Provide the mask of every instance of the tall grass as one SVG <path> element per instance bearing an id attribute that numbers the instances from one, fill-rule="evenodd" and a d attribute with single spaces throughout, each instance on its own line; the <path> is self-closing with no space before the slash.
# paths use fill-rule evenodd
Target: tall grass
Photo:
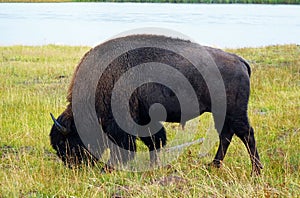
<path id="1" fill-rule="evenodd" d="M 300 4 L 300 0 L 74 0 L 72 1 L 83 2 L 126 2 L 145 3 L 204 3 L 208 4 L 212 3 L 229 4 L 235 3 L 242 4 Z"/>
<path id="2" fill-rule="evenodd" d="M 300 4 L 300 0 L 0 0 L 0 2 L 29 2 L 33 3 L 38 2 L 124 2 L 143 3 L 195 3 L 216 4 Z"/>
<path id="3" fill-rule="evenodd" d="M 66 105 L 66 91 L 74 68 L 80 59 L 90 47 L 74 47 L 49 45 L 38 47 L 19 46 L 7 47 L 0 47 L 0 146 L 0 197 L 98 197 L 110 197 L 114 196 L 133 197 L 300 197 L 300 152 L 300 46 L 296 45 L 272 46 L 260 48 L 226 49 L 244 57 L 251 63 L 252 69 L 251 81 L 252 85 L 249 109 L 250 119 L 255 131 L 259 149 L 264 167 L 262 176 L 255 178 L 250 177 L 251 166 L 247 152 L 240 140 L 234 138 L 224 162 L 224 166 L 220 169 L 208 169 L 204 165 L 212 160 L 216 151 L 216 146 L 205 158 L 199 158 L 200 146 L 196 145 L 186 149 L 182 155 L 168 166 L 155 171 L 150 171 L 138 173 L 132 172 L 115 171 L 110 174 L 104 174 L 100 172 L 100 165 L 95 167 L 83 167 L 76 169 L 67 169 L 57 158 L 49 144 L 49 133 L 52 123 L 48 112 L 52 112 L 56 115 L 62 112 Z M 186 129 L 185 133 L 196 132 L 195 136 L 201 137 L 205 135 L 205 130 L 211 119 L 208 113 L 188 124 L 191 128 Z M 170 141 L 178 126 L 168 123 L 167 128 Z"/>

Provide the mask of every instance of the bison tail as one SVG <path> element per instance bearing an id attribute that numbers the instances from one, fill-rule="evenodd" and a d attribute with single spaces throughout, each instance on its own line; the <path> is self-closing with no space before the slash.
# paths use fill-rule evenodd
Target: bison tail
<path id="1" fill-rule="evenodd" d="M 243 58 L 239 57 L 239 60 L 247 67 L 249 78 L 251 77 L 251 69 L 249 63 L 245 60 Z"/>

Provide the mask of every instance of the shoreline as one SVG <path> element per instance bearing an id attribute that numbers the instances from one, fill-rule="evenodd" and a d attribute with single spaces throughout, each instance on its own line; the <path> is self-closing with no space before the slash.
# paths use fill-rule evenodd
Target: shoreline
<path id="1" fill-rule="evenodd" d="M 282 5 L 298 5 L 300 4 L 300 0 L 0 0 L 0 3 L 61 3 L 72 2 L 76 2 L 81 3 L 79 2 L 108 3 L 162 3 L 183 4 L 251 4 Z"/>

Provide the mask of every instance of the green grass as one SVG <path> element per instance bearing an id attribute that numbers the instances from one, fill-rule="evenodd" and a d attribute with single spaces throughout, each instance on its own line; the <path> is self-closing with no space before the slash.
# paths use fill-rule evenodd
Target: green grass
<path id="1" fill-rule="evenodd" d="M 249 4 L 300 4 L 300 0 L 74 0 L 72 1 L 79 2 L 126 2 L 145 3 L 204 3 L 209 4 L 213 3 L 230 4 L 234 3 Z"/>
<path id="2" fill-rule="evenodd" d="M 115 171 L 110 174 L 100 174 L 100 167 L 82 167 L 78 169 L 68 169 L 58 160 L 49 144 L 49 133 L 52 123 L 49 112 L 59 115 L 64 109 L 66 105 L 65 99 L 68 85 L 74 68 L 89 47 L 74 47 L 49 45 L 38 47 L 19 46 L 7 47 L 0 47 L 0 147 L 0 197 L 98 197 L 110 197 L 114 196 L 133 197 L 300 197 L 300 148 L 300 45 L 273 46 L 258 48 L 226 49 L 244 57 L 251 63 L 252 69 L 251 83 L 252 89 L 249 109 L 250 119 L 255 131 L 259 150 L 264 167 L 262 177 L 254 178 L 249 176 L 251 168 L 249 157 L 240 140 L 234 138 L 224 162 L 224 166 L 220 169 L 206 169 L 204 165 L 212 160 L 216 151 L 216 146 L 211 150 L 209 155 L 203 158 L 199 158 L 200 146 L 193 146 L 185 150 L 181 156 L 167 167 L 154 171 L 149 171 L 140 173 Z M 210 115 L 206 114 L 197 119 L 188 124 L 185 134 L 194 128 L 195 136 L 203 137 L 206 129 L 210 122 Z M 178 129 L 177 125 L 167 124 L 169 140 Z M 163 181 L 172 178 L 170 182 Z"/>
<path id="3" fill-rule="evenodd" d="M 0 2 L 33 2 L 31 3 L 38 2 L 123 2 L 144 3 L 196 3 L 215 4 L 213 3 L 220 4 L 230 4 L 234 3 L 239 4 L 300 4 L 300 0 L 0 0 Z"/>

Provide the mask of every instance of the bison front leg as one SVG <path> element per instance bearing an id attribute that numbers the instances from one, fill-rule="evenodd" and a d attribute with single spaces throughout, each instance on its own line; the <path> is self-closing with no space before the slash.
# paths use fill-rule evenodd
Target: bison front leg
<path id="1" fill-rule="evenodd" d="M 167 138 L 165 129 L 162 124 L 158 123 L 160 126 L 161 124 L 161 129 L 156 133 L 153 135 L 151 135 L 151 128 L 150 131 L 150 136 L 146 137 L 142 137 L 140 138 L 143 143 L 148 147 L 150 155 L 150 166 L 159 165 L 160 161 L 158 155 L 157 155 L 160 149 L 166 145 Z"/>
<path id="2" fill-rule="evenodd" d="M 103 168 L 102 171 L 103 172 L 109 173 L 116 169 L 122 169 L 124 164 L 125 166 L 126 164 L 126 163 L 134 158 L 136 150 L 136 143 L 135 138 L 126 138 L 127 141 L 125 141 L 122 143 L 118 144 L 115 142 L 110 142 L 109 146 L 110 152 L 110 157 L 108 161 Z"/>
<path id="3" fill-rule="evenodd" d="M 118 138 L 114 138 L 110 137 L 111 141 L 109 144 L 110 154 L 110 158 L 107 163 L 107 167 L 111 167 L 112 168 L 116 166 L 121 166 L 126 164 L 126 163 L 134 158 L 136 150 L 136 137 L 125 133 L 123 130 L 119 130 L 118 133 L 119 134 Z"/>

